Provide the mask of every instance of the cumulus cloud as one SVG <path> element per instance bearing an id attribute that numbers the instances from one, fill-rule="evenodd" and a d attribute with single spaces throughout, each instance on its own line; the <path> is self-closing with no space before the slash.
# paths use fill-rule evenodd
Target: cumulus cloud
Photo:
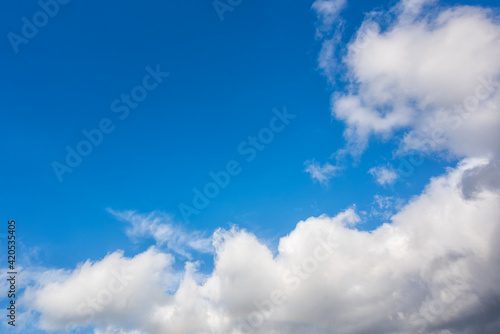
<path id="1" fill-rule="evenodd" d="M 41 314 L 39 328 L 50 331 L 95 325 L 103 328 L 117 324 L 123 327 L 135 326 L 148 318 L 142 311 L 158 303 L 163 303 L 170 298 L 165 292 L 174 281 L 172 271 L 168 271 L 174 260 L 171 255 L 162 253 L 153 247 L 146 251 L 132 258 L 126 258 L 120 250 L 108 255 L 100 261 L 93 262 L 87 261 L 71 271 L 48 271 L 46 276 L 39 280 L 35 286 L 27 288 L 23 298 L 24 303 L 28 305 Z"/>
<path id="2" fill-rule="evenodd" d="M 170 215 L 159 212 L 153 212 L 149 214 L 140 214 L 134 211 L 116 211 L 109 209 L 107 210 L 117 218 L 130 224 L 126 231 L 127 235 L 131 238 L 137 241 L 143 238 L 153 238 L 156 242 L 158 246 L 166 245 L 171 250 L 188 258 L 192 258 L 188 250 L 194 250 L 199 252 L 208 253 L 212 252 L 212 243 L 210 238 L 205 238 L 202 232 L 187 232 L 179 225 L 174 224 L 173 219 Z"/>
<path id="3" fill-rule="evenodd" d="M 167 293 L 167 285 L 173 272 L 171 256 L 153 248 L 132 258 L 126 258 L 119 252 L 110 254 L 100 261 L 84 263 L 72 271 L 61 273 L 56 281 L 44 281 L 29 289 L 26 296 L 35 311 L 40 313 L 40 327 L 46 329 L 60 329 L 69 324 L 97 326 L 99 333 L 249 333 L 330 333 L 335 332 L 362 333 L 440 333 L 445 330 L 458 334 L 497 333 L 500 327 L 497 319 L 500 296 L 500 248 L 496 241 L 499 237 L 500 195 L 487 189 L 479 189 L 476 198 L 468 200 L 462 196 L 461 183 L 466 172 L 487 164 L 487 160 L 469 159 L 440 177 L 433 179 L 421 195 L 413 199 L 385 224 L 370 232 L 357 230 L 354 225 L 361 220 L 353 207 L 334 217 L 320 216 L 301 221 L 290 234 L 281 238 L 277 247 L 277 255 L 251 233 L 239 229 L 219 230 L 214 234 L 215 262 L 214 271 L 202 280 L 195 279 L 196 265 L 188 262 L 179 286 L 173 293 Z M 121 281 L 116 278 L 118 274 L 125 278 L 126 285 L 119 291 Z"/>
<path id="4" fill-rule="evenodd" d="M 309 173 L 312 179 L 322 184 L 326 184 L 331 178 L 337 175 L 341 168 L 337 166 L 334 166 L 329 163 L 328 162 L 322 165 L 318 163 L 314 161 L 306 161 L 305 164 L 306 165 L 305 172 Z"/>
<path id="5" fill-rule="evenodd" d="M 403 0 L 387 12 L 375 12 L 369 13 L 347 48 L 345 56 L 341 59 L 335 51 L 330 39 L 324 39 L 319 58 L 319 65 L 330 81 L 340 67 L 346 69 L 343 76 L 347 81 L 343 92 L 335 92 L 332 97 L 332 115 L 346 124 L 344 135 L 347 140 L 347 152 L 358 158 L 366 148 L 371 137 L 378 136 L 383 139 L 396 138 L 400 148 L 395 152 L 399 156 L 419 152 L 431 156 L 437 154 L 448 158 L 487 157 L 490 161 L 490 167 L 484 166 L 470 173 L 463 186 L 464 196 L 471 197 L 477 187 L 500 188 L 495 179 L 497 167 L 500 163 L 500 29 L 498 17 L 492 10 L 482 7 L 463 6 L 441 7 L 437 1 L 427 0 Z"/>
<path id="6" fill-rule="evenodd" d="M 392 167 L 378 166 L 376 167 L 372 167 L 369 171 L 368 173 L 375 177 L 377 183 L 381 185 L 384 185 L 391 184 L 398 178 L 398 174 L 397 173 Z"/>
<path id="7" fill-rule="evenodd" d="M 396 7 L 400 14 L 383 29 L 377 27 L 377 13 L 371 14 L 362 27 L 370 26 L 369 33 L 360 34 L 349 44 L 347 54 L 343 60 L 348 69 L 347 76 L 349 83 L 346 92 L 334 96 L 332 100 L 332 114 L 347 125 L 345 136 L 358 152 L 363 152 L 371 135 L 392 136 L 396 131 L 403 130 L 405 134 L 401 140 L 400 153 L 414 150 L 430 152 L 445 151 L 459 157 L 497 154 L 499 150 L 500 102 L 499 78 L 500 74 L 500 26 L 490 10 L 477 7 L 454 7 L 443 10 L 436 8 L 428 13 L 420 11 L 425 1 L 405 1 Z"/>

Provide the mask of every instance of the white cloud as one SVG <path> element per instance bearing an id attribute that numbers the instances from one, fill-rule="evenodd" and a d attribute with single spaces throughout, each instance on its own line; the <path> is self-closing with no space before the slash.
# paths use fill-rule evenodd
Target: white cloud
<path id="1" fill-rule="evenodd" d="M 337 70 L 337 62 L 335 58 L 335 53 L 341 36 L 337 33 L 331 38 L 323 42 L 318 59 L 318 66 L 324 76 L 331 82 L 335 82 L 335 77 Z"/>
<path id="2" fill-rule="evenodd" d="M 404 201 L 403 199 L 391 196 L 387 196 L 375 195 L 374 198 L 371 209 L 369 213 L 371 217 L 377 217 L 382 218 L 388 221 L 393 215 L 403 207 Z"/>
<path id="3" fill-rule="evenodd" d="M 347 2 L 346 0 L 316 0 L 312 6 L 318 17 L 319 25 L 317 31 L 318 38 L 319 37 L 323 36 L 324 33 L 328 33 L 332 31 L 335 23 L 338 20 L 340 11 L 346 6 Z"/>
<path id="4" fill-rule="evenodd" d="M 125 330 L 122 328 L 115 327 L 111 326 L 101 329 L 97 328 L 94 332 L 94 334 L 146 334 L 145 332 L 138 330 Z"/>
<path id="5" fill-rule="evenodd" d="M 376 166 L 378 167 L 373 167 L 369 170 L 369 174 L 373 175 L 375 178 L 378 184 L 382 185 L 386 185 L 391 184 L 398 178 L 398 174 L 397 173 L 393 168 L 389 167 L 381 166 Z"/>
<path id="6" fill-rule="evenodd" d="M 352 226 L 361 220 L 352 208 L 332 218 L 325 216 L 315 217 L 299 222 L 294 230 L 279 241 L 277 256 L 253 235 L 242 230 L 218 231 L 214 234 L 215 264 L 213 272 L 202 281 L 194 279 L 196 266 L 188 262 L 178 289 L 169 295 L 165 286 L 176 273 L 171 267 L 172 257 L 153 248 L 132 258 L 125 258 L 122 253 L 112 253 L 96 263 L 87 262 L 71 272 L 66 272 L 55 282 L 45 281 L 30 289 L 26 296 L 35 311 L 40 312 L 40 326 L 45 329 L 61 329 L 70 322 L 81 325 L 87 322 L 103 333 L 128 333 L 135 330 L 153 334 L 190 332 L 195 333 L 329 333 L 333 331 L 353 333 L 437 333 L 442 329 L 457 334 L 487 333 L 496 334 L 500 328 L 496 314 L 499 307 L 500 249 L 496 241 L 499 237 L 500 195 L 485 188 L 479 189 L 473 200 L 463 198 L 461 187 L 464 173 L 487 164 L 486 160 L 466 160 L 443 176 L 433 179 L 420 196 L 414 198 L 385 224 L 370 232 L 357 230 Z M 112 271 L 131 273 L 134 277 L 122 291 L 118 292 L 89 319 L 89 313 L 78 314 L 89 309 L 80 305 L 89 305 L 88 298 L 103 296 L 113 277 Z"/>
<path id="7" fill-rule="evenodd" d="M 318 18 L 316 32 L 316 37 L 323 40 L 318 60 L 318 66 L 321 71 L 328 79 L 331 83 L 335 83 L 335 77 L 338 71 L 337 68 L 337 61 L 336 57 L 339 44 L 342 38 L 342 28 L 344 21 L 339 15 L 342 10 L 347 4 L 347 0 L 317 0 L 313 3 L 312 8 L 315 12 Z"/>
<path id="8" fill-rule="evenodd" d="M 153 212 L 147 215 L 138 213 L 134 211 L 116 211 L 108 209 L 109 212 L 119 219 L 128 222 L 130 225 L 126 232 L 129 237 L 135 240 L 151 237 L 155 240 L 158 246 L 166 245 L 171 250 L 188 258 L 192 258 L 188 250 L 194 250 L 199 252 L 208 253 L 213 251 L 211 238 L 205 238 L 201 232 L 187 232 L 179 225 L 175 225 L 171 216 L 167 214 L 159 212 Z"/>
<path id="9" fill-rule="evenodd" d="M 349 44 L 347 56 L 343 60 L 348 69 L 349 84 L 346 93 L 333 96 L 333 115 L 347 124 L 345 136 L 355 148 L 354 153 L 359 153 L 365 148 L 370 135 L 392 136 L 396 130 L 404 130 L 406 134 L 402 139 L 400 153 L 413 150 L 429 152 L 445 151 L 459 157 L 485 155 L 497 155 L 500 150 L 500 134 L 497 130 L 500 125 L 500 91 L 499 87 L 500 65 L 500 26 L 490 10 L 477 7 L 454 7 L 440 11 L 435 8 L 428 15 L 420 11 L 423 1 L 406 1 L 395 8 L 401 12 L 385 29 L 370 29 L 369 34 L 361 33 Z M 377 14 L 373 13 L 364 23 L 360 32 L 367 26 L 377 27 Z"/>
<path id="10" fill-rule="evenodd" d="M 395 7 L 392 11 L 397 11 L 399 14 L 399 21 L 408 21 L 415 20 L 418 16 L 422 12 L 424 7 L 427 6 L 432 5 L 437 3 L 437 0 L 401 0 Z"/>
<path id="11" fill-rule="evenodd" d="M 305 164 L 306 165 L 305 172 L 309 173 L 312 179 L 322 184 L 326 184 L 329 179 L 337 175 L 341 168 L 336 166 L 334 166 L 327 162 L 327 163 L 321 165 L 313 160 L 314 161 L 306 161 Z"/>
<path id="12" fill-rule="evenodd" d="M 80 327 L 88 325 L 96 325 L 103 328 L 117 324 L 124 327 L 134 326 L 147 319 L 142 311 L 158 303 L 164 303 L 169 297 L 165 292 L 169 284 L 173 284 L 172 273 L 167 271 L 173 262 L 173 256 L 159 252 L 154 247 L 130 259 L 123 256 L 123 252 L 119 251 L 109 254 L 103 260 L 95 262 L 87 261 L 72 271 L 59 272 L 55 271 L 48 271 L 48 278 L 42 279 L 33 287 L 27 288 L 26 292 L 23 297 L 23 304 L 30 305 L 32 309 L 41 313 L 39 328 L 46 330 L 70 329 L 74 326 Z"/>
<path id="13" fill-rule="evenodd" d="M 403 207 L 404 201 L 400 198 L 395 197 L 391 196 L 387 196 L 375 195 L 373 198 L 373 202 L 369 213 L 369 217 L 380 218 L 386 220 L 384 221 L 389 221 L 391 217 Z"/>
<path id="14" fill-rule="evenodd" d="M 494 12 L 484 7 L 458 6 L 443 8 L 434 0 L 403 0 L 389 11 L 369 13 L 354 38 L 348 46 L 346 56 L 341 60 L 331 49 L 331 41 L 325 38 L 319 60 L 319 65 L 330 80 L 339 68 L 345 67 L 347 82 L 344 93 L 336 92 L 332 97 L 332 115 L 346 124 L 344 135 L 347 140 L 347 151 L 357 158 L 364 151 L 370 138 L 374 135 L 387 139 L 396 137 L 399 143 L 398 156 L 418 151 L 427 155 L 436 154 L 454 158 L 475 157 L 488 157 L 491 166 L 478 167 L 485 173 L 471 172 L 463 188 L 465 196 L 472 196 L 473 189 L 480 185 L 500 190 L 500 184 L 490 181 L 499 175 L 495 172 L 500 162 L 500 60 L 500 24 Z"/>

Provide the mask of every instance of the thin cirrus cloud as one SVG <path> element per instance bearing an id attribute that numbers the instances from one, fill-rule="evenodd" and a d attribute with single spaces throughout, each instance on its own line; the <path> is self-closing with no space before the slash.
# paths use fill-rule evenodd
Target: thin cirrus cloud
<path id="1" fill-rule="evenodd" d="M 375 195 L 373 199 L 372 205 L 369 214 L 372 217 L 379 218 L 383 219 L 387 221 L 397 212 L 403 207 L 404 203 L 403 199 L 391 196 L 387 196 Z"/>
<path id="2" fill-rule="evenodd" d="M 211 238 L 206 238 L 202 232 L 189 232 L 182 228 L 182 226 L 174 223 L 172 216 L 161 212 L 154 212 L 147 214 L 141 214 L 134 211 L 118 211 L 107 209 L 111 214 L 119 220 L 127 222 L 129 225 L 126 230 L 127 235 L 134 241 L 138 241 L 142 239 L 153 238 L 159 247 L 164 245 L 169 249 L 187 258 L 192 258 L 191 251 L 195 251 L 203 253 L 211 253 L 213 250 Z"/>
<path id="3" fill-rule="evenodd" d="M 332 32 L 335 23 L 338 21 L 340 12 L 345 8 L 347 4 L 347 0 L 317 0 L 313 3 L 312 8 L 315 12 L 318 18 L 317 36 L 321 37 L 330 32 Z"/>
<path id="4" fill-rule="evenodd" d="M 328 78 L 330 82 L 334 82 L 337 71 L 338 65 L 336 57 L 337 47 L 341 39 L 341 28 L 343 21 L 340 15 L 341 11 L 347 6 L 347 0 L 317 0 L 313 3 L 312 8 L 316 14 L 317 18 L 316 37 L 322 40 L 321 49 L 318 58 L 318 67 L 324 75 Z"/>
<path id="5" fill-rule="evenodd" d="M 341 168 L 337 166 L 334 166 L 327 162 L 322 165 L 313 160 L 314 161 L 306 161 L 305 163 L 306 167 L 304 171 L 308 173 L 313 180 L 318 182 L 321 184 L 325 185 L 330 179 L 338 174 Z"/>
<path id="6" fill-rule="evenodd" d="M 374 177 L 377 183 L 381 185 L 388 185 L 394 183 L 394 181 L 398 178 L 398 174 L 394 169 L 390 167 L 380 166 L 375 166 L 377 167 L 373 167 L 367 172 L 370 174 Z"/>

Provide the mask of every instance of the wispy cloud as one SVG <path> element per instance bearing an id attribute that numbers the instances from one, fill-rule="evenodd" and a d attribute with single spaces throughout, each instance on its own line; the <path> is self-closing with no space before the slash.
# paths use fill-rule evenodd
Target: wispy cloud
<path id="1" fill-rule="evenodd" d="M 335 77 L 338 72 L 337 65 L 339 62 L 337 58 L 338 47 L 342 37 L 342 31 L 343 21 L 339 15 L 342 10 L 347 4 L 347 0 L 317 0 L 313 3 L 312 8 L 316 13 L 317 17 L 316 28 L 316 37 L 322 40 L 322 44 L 320 53 L 318 57 L 318 68 L 331 83 L 335 83 Z"/>
<path id="2" fill-rule="evenodd" d="M 331 165 L 330 163 L 326 163 L 322 165 L 318 163 L 314 161 L 306 161 L 305 164 L 306 165 L 305 172 L 309 173 L 312 179 L 324 185 L 333 177 L 337 175 L 341 168 L 341 167 Z"/>
<path id="3" fill-rule="evenodd" d="M 322 37 L 326 33 L 330 33 L 333 29 L 341 11 L 346 6 L 347 2 L 346 0 L 316 0 L 312 6 L 318 17 L 317 37 Z"/>
<path id="4" fill-rule="evenodd" d="M 381 219 L 387 220 L 403 207 L 404 203 L 403 199 L 391 196 L 375 195 L 373 200 L 371 209 L 369 213 L 371 217 L 383 218 Z"/>
<path id="5" fill-rule="evenodd" d="M 197 231 L 193 232 L 188 232 L 180 225 L 174 223 L 173 219 L 170 215 L 157 211 L 147 214 L 141 214 L 134 211 L 118 211 L 107 209 L 111 214 L 117 218 L 130 224 L 126 231 L 127 235 L 137 243 L 140 239 L 149 238 L 153 238 L 156 242 L 158 246 L 166 245 L 169 249 L 187 258 L 191 258 L 190 249 L 202 253 L 208 253 L 212 252 L 212 239 L 205 237 L 203 233 Z"/>
<path id="6" fill-rule="evenodd" d="M 398 178 L 398 174 L 397 173 L 392 167 L 378 166 L 370 169 L 368 172 L 370 174 L 374 177 L 377 183 L 381 185 L 387 185 L 391 184 Z"/>

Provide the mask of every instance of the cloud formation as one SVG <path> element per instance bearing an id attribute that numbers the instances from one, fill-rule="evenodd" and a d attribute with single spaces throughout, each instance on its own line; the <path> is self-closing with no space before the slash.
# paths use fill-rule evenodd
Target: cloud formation
<path id="1" fill-rule="evenodd" d="M 405 130 L 401 142 L 401 152 L 416 150 L 428 152 L 445 151 L 459 157 L 483 155 L 498 155 L 500 139 L 498 129 L 500 125 L 500 91 L 499 87 L 500 67 L 500 26 L 490 10 L 478 7 L 458 6 L 442 10 L 437 7 L 427 12 L 420 12 L 423 1 L 405 1 L 392 10 L 400 13 L 392 20 L 373 12 L 363 24 L 361 31 L 367 26 L 379 28 L 369 30 L 370 34 L 360 34 L 349 44 L 347 54 L 343 61 L 347 67 L 349 84 L 346 92 L 335 95 L 332 100 L 332 114 L 347 125 L 345 136 L 356 154 L 362 152 L 372 134 L 388 138 L 399 130 Z M 380 27 L 379 21 L 384 21 L 385 26 Z"/>
<path id="2" fill-rule="evenodd" d="M 320 37 L 332 31 L 335 24 L 339 17 L 340 12 L 347 4 L 347 0 L 317 0 L 313 3 L 312 8 L 315 12 L 318 18 L 317 36 Z"/>
<path id="3" fill-rule="evenodd" d="M 389 167 L 381 166 L 371 168 L 368 172 L 368 173 L 374 176 L 377 183 L 381 185 L 384 185 L 391 184 L 398 178 L 398 174 L 397 173 L 393 168 Z"/>
<path id="4" fill-rule="evenodd" d="M 322 165 L 318 163 L 314 161 L 306 161 L 305 163 L 306 167 L 304 171 L 310 174 L 311 178 L 316 181 L 324 185 L 328 182 L 328 180 L 337 175 L 341 168 L 336 166 L 334 166 L 327 162 Z"/>
<path id="5" fill-rule="evenodd" d="M 172 255 L 162 253 L 153 248 L 132 258 L 123 257 L 123 252 L 119 251 L 109 254 L 100 261 L 93 262 L 86 261 L 73 270 L 67 271 L 50 271 L 32 287 L 27 288 L 23 297 L 25 303 L 41 314 L 38 327 L 44 330 L 67 330 L 77 327 L 92 325 L 102 328 L 115 323 L 123 327 L 134 326 L 144 319 L 142 306 L 154 302 L 165 302 L 169 297 L 164 293 L 173 282 L 172 271 L 167 272 L 174 260 Z"/>
<path id="6" fill-rule="evenodd" d="M 500 184 L 496 182 L 500 160 L 500 28 L 498 18 L 492 10 L 482 7 L 463 6 L 441 7 L 437 1 L 423 0 L 403 0 L 388 11 L 370 12 L 347 47 L 345 56 L 341 59 L 336 54 L 331 39 L 325 38 L 319 57 L 319 65 L 330 81 L 339 72 L 338 68 L 347 69 L 343 76 L 347 81 L 344 92 L 335 92 L 332 97 L 332 115 L 346 125 L 344 135 L 347 140 L 347 152 L 358 158 L 365 149 L 371 137 L 395 138 L 399 144 L 397 156 L 418 152 L 428 156 L 437 155 L 459 159 L 466 157 L 487 157 L 491 164 L 470 172 L 463 185 L 464 196 L 472 197 L 477 187 L 486 187 L 500 191 Z"/>
<path id="7" fill-rule="evenodd" d="M 111 214 L 117 218 L 130 224 L 126 231 L 127 235 L 131 238 L 136 241 L 146 238 L 153 238 L 156 242 L 158 246 L 166 245 L 171 250 L 187 258 L 191 258 L 190 250 L 205 253 L 211 253 L 213 250 L 210 239 L 205 237 L 202 232 L 187 232 L 179 224 L 174 224 L 173 219 L 170 215 L 159 212 L 153 212 L 147 215 L 138 213 L 134 211 L 116 211 L 108 209 Z"/>
<path id="8" fill-rule="evenodd" d="M 334 331 L 354 333 L 439 333 L 443 330 L 461 334 L 484 333 L 497 333 L 499 326 L 497 315 L 500 297 L 500 248 L 496 241 L 499 237 L 500 195 L 483 188 L 472 201 L 462 197 L 461 183 L 465 173 L 486 164 L 486 160 L 469 159 L 439 178 L 433 179 L 422 194 L 412 200 L 386 223 L 371 232 L 356 230 L 355 225 L 361 220 L 353 208 L 334 217 L 322 216 L 299 222 L 294 230 L 279 241 L 276 254 L 253 235 L 243 230 L 219 230 L 214 234 L 215 264 L 213 272 L 203 279 L 196 278 L 196 265 L 188 262 L 178 289 L 170 294 L 165 291 L 170 278 L 174 273 L 171 267 L 172 257 L 153 247 L 144 253 L 128 258 L 118 251 L 97 262 L 87 262 L 70 272 L 61 273 L 56 282 L 41 282 L 26 293 L 35 311 L 40 313 L 40 327 L 46 329 L 64 328 L 69 323 L 81 326 L 90 324 L 98 328 L 97 333 L 118 333 L 122 330 L 149 333 L 276 333 L 330 333 Z M 134 275 L 123 289 L 107 297 L 106 290 L 120 287 L 115 274 Z M 95 300 L 102 302 L 94 307 Z"/>

